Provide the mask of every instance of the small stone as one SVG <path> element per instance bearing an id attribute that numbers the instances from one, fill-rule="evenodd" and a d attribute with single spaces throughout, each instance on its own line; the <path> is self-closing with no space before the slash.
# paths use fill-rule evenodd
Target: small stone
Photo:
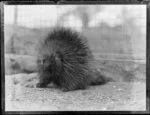
<path id="1" fill-rule="evenodd" d="M 15 99 L 16 101 L 20 101 L 20 99 Z"/>
<path id="2" fill-rule="evenodd" d="M 102 110 L 106 110 L 108 109 L 104 107 L 102 108 L 100 109 Z"/>
<path id="3" fill-rule="evenodd" d="M 124 90 L 120 88 L 116 90 L 121 91 Z"/>
<path id="4" fill-rule="evenodd" d="M 116 88 L 116 86 L 113 86 L 113 88 Z"/>

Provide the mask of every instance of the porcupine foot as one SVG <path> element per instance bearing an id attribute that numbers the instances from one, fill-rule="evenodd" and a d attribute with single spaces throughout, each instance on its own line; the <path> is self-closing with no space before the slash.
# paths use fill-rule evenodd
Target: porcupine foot
<path id="1" fill-rule="evenodd" d="M 47 85 L 48 84 L 42 83 L 37 83 L 36 86 L 38 88 L 45 88 Z"/>

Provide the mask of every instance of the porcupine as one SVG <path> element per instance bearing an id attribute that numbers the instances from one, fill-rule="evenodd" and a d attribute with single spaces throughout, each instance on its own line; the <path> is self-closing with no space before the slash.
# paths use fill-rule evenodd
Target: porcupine
<path id="1" fill-rule="evenodd" d="M 44 40 L 39 51 L 38 63 L 39 83 L 35 86 L 40 87 L 45 87 L 50 83 L 52 82 L 64 91 L 70 91 L 80 89 L 84 89 L 88 87 L 86 86 L 92 85 L 96 85 L 105 83 L 109 80 L 102 75 L 101 75 L 99 71 L 98 72 L 94 65 L 95 64 L 95 60 L 89 47 L 85 37 L 78 32 L 70 29 L 71 28 L 57 27 L 50 31 L 48 35 Z"/>

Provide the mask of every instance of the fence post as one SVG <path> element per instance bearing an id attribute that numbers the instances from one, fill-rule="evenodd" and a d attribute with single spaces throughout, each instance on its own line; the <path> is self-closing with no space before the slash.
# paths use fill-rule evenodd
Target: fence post
<path id="1" fill-rule="evenodd" d="M 14 25 L 17 26 L 18 24 L 18 6 L 16 4 L 14 7 Z"/>

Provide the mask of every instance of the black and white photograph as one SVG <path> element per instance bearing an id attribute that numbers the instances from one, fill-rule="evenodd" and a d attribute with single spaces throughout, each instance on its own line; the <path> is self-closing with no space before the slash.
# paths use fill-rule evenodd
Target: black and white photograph
<path id="1" fill-rule="evenodd" d="M 146 4 L 66 4 L 51 4 L 17 5 L 4 4 L 4 48 L 5 98 L 5 111 L 146 111 L 146 41 L 147 13 Z"/>

